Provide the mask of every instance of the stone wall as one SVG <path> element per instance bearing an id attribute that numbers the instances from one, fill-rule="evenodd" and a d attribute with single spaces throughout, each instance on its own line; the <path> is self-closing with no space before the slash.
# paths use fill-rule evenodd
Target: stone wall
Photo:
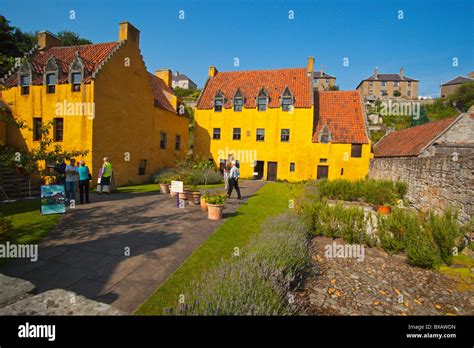
<path id="1" fill-rule="evenodd" d="M 457 157 L 445 156 L 402 158 L 378 158 L 371 160 L 370 166 L 369 177 L 377 179 L 388 179 L 395 180 L 399 179 L 408 183 L 408 191 L 406 197 L 415 208 L 423 210 L 433 209 L 437 212 L 441 212 L 449 206 L 459 209 L 459 221 L 464 222 L 468 221 L 474 212 L 474 155 Z"/>

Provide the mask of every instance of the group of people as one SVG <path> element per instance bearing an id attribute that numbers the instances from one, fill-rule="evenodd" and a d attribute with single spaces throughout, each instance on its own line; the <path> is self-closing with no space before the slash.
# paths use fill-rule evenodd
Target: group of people
<path id="1" fill-rule="evenodd" d="M 68 165 L 64 161 L 54 168 L 58 175 L 58 184 L 64 185 L 67 201 L 76 200 L 76 190 L 79 188 L 80 204 L 90 203 L 89 195 L 90 187 L 90 180 L 92 180 L 91 172 L 83 159 L 80 161 L 78 166 L 76 166 L 76 160 L 71 158 Z M 108 158 L 106 156 L 103 160 L 103 164 L 99 172 L 99 178 L 97 186 L 97 192 L 100 194 L 105 193 L 110 194 L 110 183 L 112 172 L 112 166 Z"/>
<path id="2" fill-rule="evenodd" d="M 227 190 L 227 195 L 230 199 L 232 192 L 234 188 L 236 192 L 239 200 L 242 199 L 239 186 L 238 187 L 238 182 L 240 175 L 240 171 L 235 160 L 229 162 L 227 162 L 223 170 L 223 171 L 225 187 L 225 190 Z"/>

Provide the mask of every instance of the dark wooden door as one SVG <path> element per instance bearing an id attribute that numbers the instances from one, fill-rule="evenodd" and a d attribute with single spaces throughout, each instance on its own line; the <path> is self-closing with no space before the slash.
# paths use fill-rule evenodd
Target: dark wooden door
<path id="1" fill-rule="evenodd" d="M 329 177 L 328 176 L 328 166 L 324 166 L 318 165 L 317 170 L 317 179 L 321 179 Z"/>
<path id="2" fill-rule="evenodd" d="M 268 162 L 267 173 L 267 180 L 270 181 L 276 181 L 277 177 L 277 162 Z"/>
<path id="3" fill-rule="evenodd" d="M 258 173 L 255 177 L 255 179 L 259 180 L 263 178 L 264 166 L 264 161 L 256 161 L 255 167 L 254 168 L 254 172 L 257 173 Z"/>

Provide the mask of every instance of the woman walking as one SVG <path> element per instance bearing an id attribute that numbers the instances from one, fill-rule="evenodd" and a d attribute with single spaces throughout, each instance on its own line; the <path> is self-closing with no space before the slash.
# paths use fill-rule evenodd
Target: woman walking
<path id="1" fill-rule="evenodd" d="M 90 172 L 88 167 L 85 165 L 85 161 L 81 159 L 80 164 L 80 165 L 77 169 L 77 171 L 79 175 L 79 184 L 80 200 L 80 204 L 84 204 L 84 195 L 85 197 L 85 201 L 86 203 L 90 203 L 89 198 L 89 182 L 91 178 Z"/>

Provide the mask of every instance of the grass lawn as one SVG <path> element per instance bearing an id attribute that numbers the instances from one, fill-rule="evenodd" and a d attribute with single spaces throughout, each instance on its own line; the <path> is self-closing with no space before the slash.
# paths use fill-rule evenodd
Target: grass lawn
<path id="1" fill-rule="evenodd" d="M 159 192 L 160 188 L 158 184 L 145 184 L 143 185 L 139 185 L 127 186 L 119 187 L 117 188 L 118 192 L 134 193 L 138 193 Z M 218 184 L 207 185 L 207 188 L 210 189 L 220 187 L 224 188 L 223 183 L 220 183 Z M 199 190 L 203 190 L 205 189 L 205 185 L 197 185 L 197 186 Z"/>
<path id="2" fill-rule="evenodd" d="M 215 265 L 223 258 L 230 258 L 235 247 L 242 248 L 259 229 L 261 224 L 267 216 L 276 215 L 288 209 L 289 200 L 295 196 L 294 185 L 270 182 L 258 191 L 256 195 L 240 206 L 236 215 L 230 218 L 223 224 L 189 257 L 181 265 L 136 311 L 135 314 L 142 315 L 162 315 L 165 308 L 169 307 L 176 308 L 179 295 L 187 284 L 195 277 Z"/>
<path id="3" fill-rule="evenodd" d="M 61 215 L 41 215 L 40 210 L 40 202 L 39 198 L 34 200 L 21 200 L 13 203 L 0 205 L 0 213 L 4 216 L 11 218 L 13 226 L 13 234 L 10 238 L 10 241 L 19 244 L 32 244 L 37 243 L 48 234 L 51 229 L 59 222 Z M 0 265 L 6 263 L 5 259 L 0 260 Z"/>

